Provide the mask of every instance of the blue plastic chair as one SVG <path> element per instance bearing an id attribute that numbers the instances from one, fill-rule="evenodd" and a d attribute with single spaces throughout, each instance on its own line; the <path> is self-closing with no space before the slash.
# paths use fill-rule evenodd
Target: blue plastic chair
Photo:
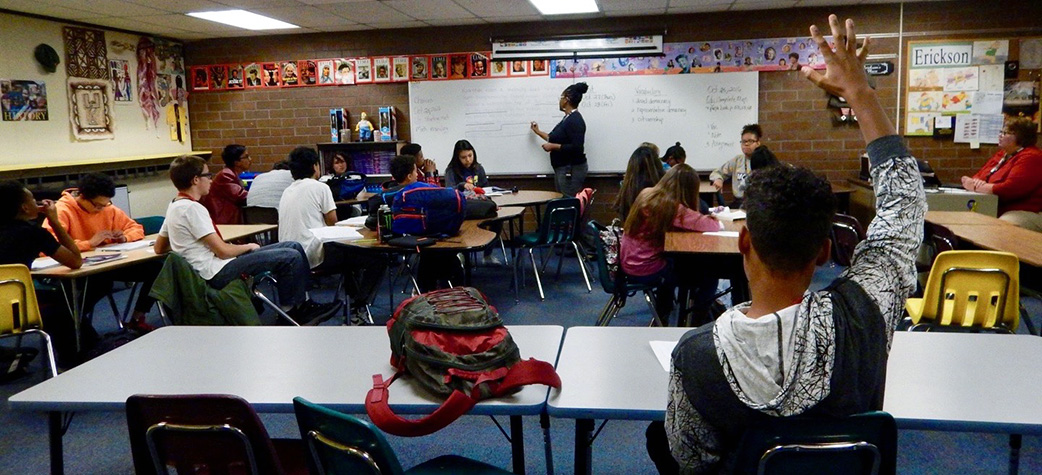
<path id="1" fill-rule="evenodd" d="M 589 280 L 579 247 L 574 241 L 580 216 L 580 204 L 578 199 L 573 197 L 555 199 L 548 202 L 542 217 L 542 221 L 537 232 L 522 234 L 515 239 L 515 243 L 519 245 L 514 252 L 514 276 L 515 298 L 519 301 L 519 277 L 523 264 L 516 253 L 528 249 L 541 300 L 545 298 L 539 274 L 544 270 L 552 252 L 544 256 L 541 269 L 537 264 L 533 252 L 535 248 L 548 248 L 552 251 L 559 248 L 557 275 L 559 276 L 566 248 L 569 244 L 575 252 L 588 291 L 592 291 Z"/>
<path id="2" fill-rule="evenodd" d="M 380 431 L 367 421 L 314 404 L 300 397 L 295 397 L 293 403 L 301 438 L 307 446 L 307 458 L 309 471 L 313 474 L 389 474 L 393 475 L 412 474 L 455 474 L 459 475 L 478 474 L 507 474 L 512 473 L 472 459 L 454 455 L 444 455 L 424 462 L 408 470 L 404 470 L 394 452 Z"/>
<path id="3" fill-rule="evenodd" d="M 612 296 L 603 308 L 597 320 L 596 325 L 601 326 L 608 326 L 625 305 L 628 297 L 634 296 L 639 292 L 643 293 L 646 302 L 652 314 L 652 324 L 665 325 L 655 309 L 653 293 L 655 289 L 654 285 L 629 282 L 621 268 L 616 271 L 613 278 L 608 266 L 606 243 L 600 237 L 602 232 L 609 228 L 594 221 L 590 221 L 587 226 L 596 237 L 596 254 L 599 280 L 604 291 Z M 615 238 L 621 239 L 621 228 Z"/>

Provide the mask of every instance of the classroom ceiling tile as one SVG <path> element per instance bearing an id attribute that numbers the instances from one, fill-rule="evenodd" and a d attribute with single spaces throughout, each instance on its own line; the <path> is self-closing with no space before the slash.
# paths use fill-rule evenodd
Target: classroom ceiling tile
<path id="1" fill-rule="evenodd" d="M 304 4 L 315 5 L 336 4 L 355 3 L 379 3 L 379 0 L 296 0 Z"/>
<path id="2" fill-rule="evenodd" d="M 35 0 L 0 0 L 0 8 L 33 14 L 53 17 L 58 18 L 70 18 L 65 15 L 83 15 L 89 13 L 86 11 L 59 5 L 42 3 Z"/>
<path id="3" fill-rule="evenodd" d="M 666 13 L 673 14 L 695 13 L 716 12 L 726 11 L 731 6 L 731 2 L 723 3 L 711 3 L 707 4 L 695 3 L 688 5 L 676 5 L 675 0 L 670 5 Z"/>
<path id="4" fill-rule="evenodd" d="M 299 5 L 295 7 L 273 8 L 258 8 L 250 11 L 303 27 L 328 27 L 346 24 L 357 24 L 357 22 L 351 21 L 326 11 L 321 10 L 313 6 L 305 5 Z"/>
<path id="5" fill-rule="evenodd" d="M 344 21 L 341 25 L 321 26 L 312 28 L 319 32 L 341 32 L 352 31 L 371 30 L 371 27 L 367 25 Z"/>
<path id="6" fill-rule="evenodd" d="M 66 19 L 85 20 L 93 18 L 119 16 L 125 17 L 129 16 L 162 14 L 166 12 L 161 10 L 147 6 L 119 0 L 77 0 L 75 3 L 77 11 L 84 11 L 89 12 L 82 14 L 71 12 L 61 16 Z M 43 0 L 44 2 L 64 7 L 71 3 L 55 0 Z"/>
<path id="7" fill-rule="evenodd" d="M 416 21 L 414 18 L 393 8 L 384 6 L 382 2 L 351 2 L 347 3 L 323 4 L 316 4 L 315 7 L 320 9 L 358 23 L 373 25 L 380 23 L 384 24 L 389 23 L 402 23 Z"/>
<path id="8" fill-rule="evenodd" d="M 427 26 L 426 23 L 419 20 L 408 20 L 410 21 L 396 22 L 367 22 L 366 25 L 373 27 L 373 29 L 392 29 L 413 28 L 417 28 Z"/>
<path id="9" fill-rule="evenodd" d="M 426 23 L 432 26 L 449 26 L 462 25 L 485 24 L 489 22 L 486 19 L 474 17 L 473 18 L 459 19 L 436 19 L 428 20 Z"/>
<path id="10" fill-rule="evenodd" d="M 530 2 L 526 1 L 512 0 L 454 0 L 458 5 L 475 15 L 499 22 L 501 17 L 512 18 L 525 18 L 526 20 L 531 18 L 542 19 L 539 13 Z"/>
<path id="11" fill-rule="evenodd" d="M 661 14 L 665 12 L 668 5 L 668 0 L 599 0 L 598 3 L 601 11 L 609 15 L 614 12 L 628 12 L 632 14 Z"/>
<path id="12" fill-rule="evenodd" d="M 298 4 L 297 2 L 284 0 L 215 0 L 213 1 L 225 7 L 249 10 L 260 8 L 272 8 L 293 6 Z M 202 0 L 194 0 L 197 1 L 204 1 Z"/>
<path id="13" fill-rule="evenodd" d="M 134 17 L 143 22 L 158 25 L 168 26 L 188 31 L 202 33 L 212 33 L 229 32 L 248 31 L 243 29 L 181 14 L 167 14 L 163 15 Z"/>
<path id="14" fill-rule="evenodd" d="M 789 8 L 794 7 L 797 2 L 794 0 L 782 0 L 764 1 L 760 0 L 752 1 L 748 1 L 736 0 L 729 10 L 733 11 L 754 10 L 765 10 Z M 833 2 L 833 4 L 842 3 L 840 2 Z"/>
<path id="15" fill-rule="evenodd" d="M 208 0 L 179 0 L 175 2 L 156 2 L 148 0 L 132 0 L 138 3 L 148 5 L 155 5 L 155 7 L 171 13 L 180 13 L 182 14 L 190 12 L 211 11 L 217 11 L 235 9 L 242 9 L 241 7 Z"/>
<path id="16" fill-rule="evenodd" d="M 410 16 L 416 19 L 423 20 L 442 20 L 459 19 L 464 20 L 477 17 L 451 0 L 387 0 L 381 3 L 387 7 L 393 8 Z"/>

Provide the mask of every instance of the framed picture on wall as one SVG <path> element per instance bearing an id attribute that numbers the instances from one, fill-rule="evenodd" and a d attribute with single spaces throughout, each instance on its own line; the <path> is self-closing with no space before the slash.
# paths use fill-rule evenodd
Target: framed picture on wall
<path id="1" fill-rule="evenodd" d="M 409 57 L 395 57 L 392 61 L 392 80 L 396 82 L 401 82 L 408 81 L 410 76 L 409 61 Z"/>
<path id="2" fill-rule="evenodd" d="M 262 83 L 264 87 L 279 87 L 281 84 L 281 71 L 278 63 L 270 62 L 272 63 L 263 63 L 261 67 L 262 69 Z"/>
<path id="3" fill-rule="evenodd" d="M 544 76 L 549 74 L 548 60 L 539 59 L 531 60 L 531 68 L 530 75 L 535 76 Z"/>
<path id="4" fill-rule="evenodd" d="M 260 65 L 256 63 L 250 63 L 244 67 L 244 79 L 246 88 L 255 88 L 262 87 L 263 83 L 263 74 Z"/>
<path id="5" fill-rule="evenodd" d="M 391 79 L 391 69 L 390 58 L 384 57 L 379 58 L 374 58 L 372 67 L 373 71 L 373 78 L 375 82 L 389 82 Z"/>
<path id="6" fill-rule="evenodd" d="M 340 58 L 335 60 L 334 59 L 335 69 L 335 82 L 339 85 L 348 85 L 355 84 L 355 61 L 344 58 Z"/>
<path id="7" fill-rule="evenodd" d="M 222 90 L 227 88 L 227 69 L 225 65 L 211 65 L 209 68 L 210 90 Z"/>
<path id="8" fill-rule="evenodd" d="M 312 86 L 317 84 L 317 74 L 318 76 L 316 60 L 300 60 L 298 63 L 299 85 L 304 86 Z"/>
<path id="9" fill-rule="evenodd" d="M 281 74 L 281 85 L 284 87 L 295 87 L 300 85 L 300 80 L 297 62 L 293 61 L 286 61 L 278 63 Z"/>
<path id="10" fill-rule="evenodd" d="M 505 61 L 497 60 L 493 60 L 490 64 L 490 75 L 493 77 L 502 77 L 508 75 L 509 62 Z"/>
<path id="11" fill-rule="evenodd" d="M 425 80 L 429 78 L 429 58 L 426 56 L 412 56 L 411 61 L 410 76 L 411 80 Z"/>
<path id="12" fill-rule="evenodd" d="M 431 79 L 439 80 L 447 78 L 447 56 L 433 56 L 431 59 L 431 63 L 430 67 L 431 71 Z"/>
<path id="13" fill-rule="evenodd" d="M 206 66 L 193 66 L 191 69 L 191 91 L 204 91 L 209 90 L 209 78 Z"/>
<path id="14" fill-rule="evenodd" d="M 483 78 L 488 77 L 488 58 L 486 55 L 478 53 L 474 53 L 470 55 L 470 78 Z"/>
<path id="15" fill-rule="evenodd" d="M 369 83 L 373 81 L 372 74 L 372 62 L 370 58 L 359 58 L 355 60 L 356 72 L 356 83 Z"/>
<path id="16" fill-rule="evenodd" d="M 325 60 L 318 60 L 317 65 L 318 77 L 317 82 L 319 86 L 336 85 L 334 70 L 335 71 L 334 61 L 330 58 Z"/>
<path id="17" fill-rule="evenodd" d="M 511 76 L 528 76 L 528 60 L 514 60 L 510 61 L 509 74 Z"/>
<path id="18" fill-rule="evenodd" d="M 230 89 L 241 89 L 244 87 L 243 72 L 243 67 L 239 64 L 231 64 L 226 66 L 228 73 L 227 87 Z"/>
<path id="19" fill-rule="evenodd" d="M 469 55 L 463 54 L 457 54 L 449 56 L 449 62 L 448 79 L 464 79 L 468 77 L 468 69 Z"/>

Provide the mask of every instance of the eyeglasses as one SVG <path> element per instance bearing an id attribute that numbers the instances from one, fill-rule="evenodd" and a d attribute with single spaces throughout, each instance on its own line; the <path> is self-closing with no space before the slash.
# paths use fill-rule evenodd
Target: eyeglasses
<path id="1" fill-rule="evenodd" d="M 1000 135 L 1013 135 L 1013 132 L 1009 130 L 1005 129 L 1004 129 L 1000 131 Z"/>
<path id="2" fill-rule="evenodd" d="M 739 142 L 743 145 L 751 145 L 759 142 L 759 140 L 742 140 Z"/>
<path id="3" fill-rule="evenodd" d="M 196 176 L 203 178 L 208 178 L 213 179 L 211 178 L 215 175 L 212 173 L 202 173 Z"/>
<path id="4" fill-rule="evenodd" d="M 105 208 L 114 204 L 110 201 L 102 203 L 100 203 L 96 201 L 89 201 L 94 208 L 99 209 Z"/>

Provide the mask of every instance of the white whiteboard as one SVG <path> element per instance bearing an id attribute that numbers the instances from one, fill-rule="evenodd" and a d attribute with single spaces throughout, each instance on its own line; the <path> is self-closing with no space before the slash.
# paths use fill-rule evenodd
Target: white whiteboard
<path id="1" fill-rule="evenodd" d="M 679 140 L 687 153 L 687 163 L 697 169 L 713 169 L 740 152 L 740 128 L 758 121 L 758 72 L 584 78 L 590 87 L 579 108 L 587 125 L 585 147 L 590 172 L 624 172 L 631 152 L 646 141 L 658 144 L 661 153 Z M 530 131 L 529 123 L 536 120 L 542 130 L 548 132 L 563 118 L 557 104 L 561 93 L 573 80 L 545 77 L 409 82 L 411 140 L 423 146 L 425 156 L 436 160 L 441 168 L 448 164 L 455 141 L 465 138 L 474 145 L 480 162 L 488 174 L 529 173 L 551 173 L 549 155 L 539 147 L 543 141 Z"/>

